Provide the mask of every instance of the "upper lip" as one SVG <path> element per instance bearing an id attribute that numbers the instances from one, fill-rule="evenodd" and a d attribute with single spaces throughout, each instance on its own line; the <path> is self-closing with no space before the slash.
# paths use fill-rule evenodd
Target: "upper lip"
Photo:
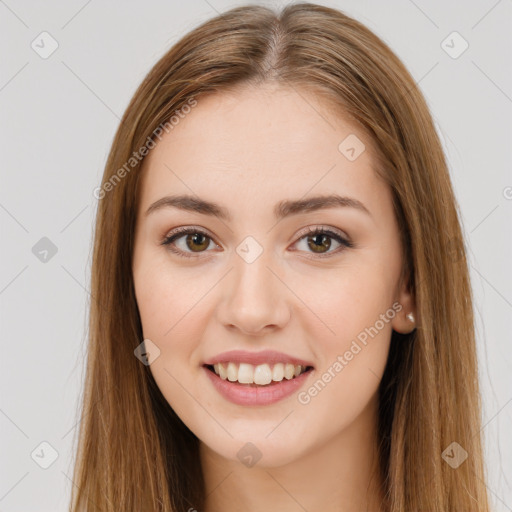
<path id="1" fill-rule="evenodd" d="M 203 363 L 206 365 L 213 365 L 219 363 L 231 362 L 238 363 L 245 363 L 255 365 L 263 364 L 266 363 L 271 364 L 284 363 L 282 364 L 290 363 L 296 365 L 301 365 L 306 367 L 313 366 L 311 362 L 283 353 L 272 350 L 266 350 L 258 352 L 251 352 L 240 350 L 234 350 L 230 351 L 224 352 L 210 358 Z"/>

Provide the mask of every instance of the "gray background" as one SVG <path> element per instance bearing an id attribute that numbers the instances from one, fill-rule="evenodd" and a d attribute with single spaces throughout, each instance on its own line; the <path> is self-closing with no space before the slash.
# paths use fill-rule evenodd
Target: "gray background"
<path id="1" fill-rule="evenodd" d="M 197 24 L 242 2 L 196 0 L 187 2 L 86 1 L 50 2 L 0 0 L 0 73 L 1 157 L 0 220 L 2 244 L 0 274 L 0 291 L 2 339 L 0 421 L 1 452 L 0 512 L 65 511 L 71 490 L 73 439 L 79 418 L 77 408 L 83 376 L 92 233 L 96 202 L 92 192 L 99 184 L 110 145 L 120 117 L 140 81 L 169 47 Z M 357 18 L 384 39 L 405 63 L 426 96 L 444 143 L 469 246 L 477 323 L 484 411 L 483 428 L 490 495 L 496 511 L 512 511 L 512 398 L 510 342 L 512 310 L 511 241 L 512 185 L 510 142 L 512 118 L 512 76 L 510 63 L 512 6 L 510 0 L 461 2 L 396 0 L 391 2 L 341 0 L 317 3 L 336 7 Z M 57 51 L 44 59 L 30 45 L 42 46 L 40 34 L 46 30 L 58 43 Z M 448 39 L 451 57 L 441 43 L 455 30 L 470 44 L 465 52 L 453 59 L 462 48 L 463 40 Z M 58 251 L 53 253 L 43 236 L 48 238 Z M 45 39 L 44 50 L 50 49 L 50 39 Z M 46 470 L 39 466 L 54 462 Z M 59 456 L 53 462 L 53 448 Z"/>

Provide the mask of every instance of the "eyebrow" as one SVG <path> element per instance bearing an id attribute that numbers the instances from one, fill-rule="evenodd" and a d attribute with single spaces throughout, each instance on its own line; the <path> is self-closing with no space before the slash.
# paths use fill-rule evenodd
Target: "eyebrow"
<path id="1" fill-rule="evenodd" d="M 289 216 L 337 207 L 347 207 L 354 208 L 371 216 L 370 212 L 359 200 L 352 198 L 335 194 L 323 195 L 296 200 L 283 200 L 276 204 L 274 208 L 274 214 L 275 218 L 280 220 Z M 205 200 L 195 196 L 184 194 L 180 195 L 165 196 L 150 205 L 146 212 L 146 216 L 153 212 L 157 211 L 164 208 L 175 208 L 204 215 L 213 216 L 226 221 L 231 221 L 232 217 L 228 209 L 217 204 L 217 203 Z"/>

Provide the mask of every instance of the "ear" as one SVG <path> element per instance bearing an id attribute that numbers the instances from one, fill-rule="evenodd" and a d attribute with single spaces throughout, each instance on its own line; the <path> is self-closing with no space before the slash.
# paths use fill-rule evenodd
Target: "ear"
<path id="1" fill-rule="evenodd" d="M 394 317 L 391 323 L 393 330 L 402 334 L 408 334 L 416 328 L 417 319 L 416 306 L 414 297 L 410 290 L 409 279 L 409 275 L 405 279 L 401 280 L 394 300 L 399 303 L 402 307 Z"/>

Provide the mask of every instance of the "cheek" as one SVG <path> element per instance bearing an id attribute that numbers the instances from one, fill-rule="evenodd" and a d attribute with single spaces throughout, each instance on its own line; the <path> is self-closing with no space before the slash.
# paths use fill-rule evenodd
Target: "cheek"
<path id="1" fill-rule="evenodd" d="M 333 404 L 337 404 L 335 414 L 338 422 L 349 423 L 364 409 L 377 390 L 386 364 L 392 331 L 391 323 L 399 307 L 393 307 L 393 290 L 391 276 L 378 266 L 367 265 L 363 268 L 342 269 L 338 272 L 332 272 L 328 281 L 316 281 L 310 286 L 307 305 L 316 315 L 303 315 L 301 327 L 306 333 L 318 333 L 314 338 L 314 349 L 320 364 L 316 372 L 315 380 L 298 397 L 298 402 L 310 412 L 323 416 L 327 414 L 330 418 L 323 419 L 333 421 Z M 304 287 L 300 293 L 305 293 Z"/>
<path id="2" fill-rule="evenodd" d="M 315 339 L 316 350 L 320 356 L 321 364 L 316 368 L 314 377 L 297 396 L 297 402 L 307 415 L 311 415 L 319 425 L 329 425 L 333 433 L 346 428 L 358 418 L 368 406 L 378 390 L 387 361 L 392 330 L 391 321 L 396 311 L 391 308 L 359 311 L 349 303 L 345 303 L 347 308 L 341 317 L 332 316 L 335 335 L 323 335 Z"/>
<path id="3" fill-rule="evenodd" d="M 134 273 L 135 293 L 141 321 L 144 340 L 148 339 L 159 348 L 159 356 L 151 364 L 150 369 L 158 385 L 169 402 L 170 394 L 175 394 L 177 383 L 172 377 L 176 377 L 180 382 L 184 377 L 181 373 L 190 360 L 194 348 L 193 341 L 201 338 L 197 331 L 198 327 L 197 316 L 200 312 L 197 295 L 179 273 L 173 272 L 167 267 L 153 261 L 140 266 Z"/>
<path id="4" fill-rule="evenodd" d="M 204 311 L 205 303 L 201 299 L 212 285 L 207 286 L 206 279 L 199 276 L 193 276 L 182 269 L 178 272 L 173 270 L 169 265 L 153 264 L 140 267 L 134 276 L 137 303 L 139 308 L 144 338 L 149 339 L 156 344 L 160 351 L 159 356 L 150 364 L 150 370 L 157 385 L 165 398 L 185 423 L 194 422 L 193 407 L 190 396 L 184 389 L 196 395 L 191 386 L 201 371 L 197 350 L 208 314 Z"/>
<path id="5" fill-rule="evenodd" d="M 134 273 L 135 292 L 143 329 L 144 336 L 162 345 L 161 349 L 172 346 L 174 340 L 186 338 L 194 339 L 195 326 L 199 324 L 195 320 L 201 313 L 201 299 L 212 285 L 208 285 L 209 279 L 199 275 L 190 269 L 173 270 L 172 266 L 167 262 L 151 260 L 147 257 L 147 263 L 142 264 Z"/>
<path id="6" fill-rule="evenodd" d="M 314 279 L 296 279 L 293 290 L 300 298 L 306 308 L 303 313 L 298 312 L 297 317 L 305 333 L 318 333 L 314 338 L 323 340 L 322 349 L 318 351 L 318 355 L 327 354 L 332 358 L 332 352 L 341 353 L 348 349 L 351 341 L 359 336 L 363 338 L 367 329 L 371 329 L 377 322 L 377 329 L 382 337 L 387 338 L 391 332 L 391 320 L 395 313 L 392 307 L 393 299 L 393 277 L 390 272 L 376 265 L 364 264 L 356 266 L 342 267 L 317 274 Z"/>

